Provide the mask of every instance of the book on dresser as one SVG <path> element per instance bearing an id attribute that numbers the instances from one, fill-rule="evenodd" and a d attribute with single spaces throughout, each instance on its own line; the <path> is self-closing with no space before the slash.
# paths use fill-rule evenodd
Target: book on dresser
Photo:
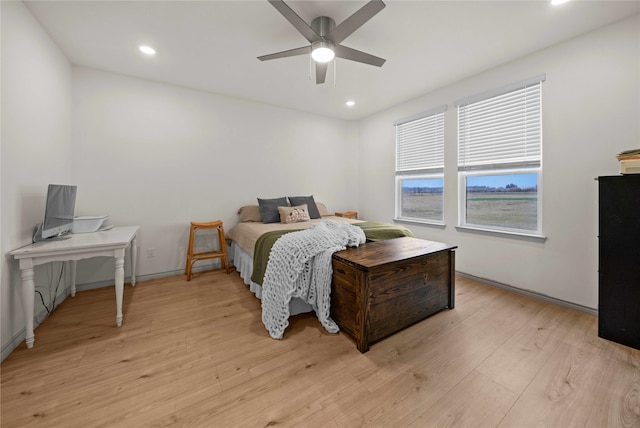
<path id="1" fill-rule="evenodd" d="M 618 153 L 617 158 L 619 161 L 621 174 L 640 174 L 640 149 L 631 149 Z"/>

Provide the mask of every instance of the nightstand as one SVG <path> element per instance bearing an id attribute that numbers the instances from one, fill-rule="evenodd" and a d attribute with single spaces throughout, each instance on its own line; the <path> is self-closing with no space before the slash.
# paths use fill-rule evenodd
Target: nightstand
<path id="1" fill-rule="evenodd" d="M 344 212 L 335 212 L 335 215 L 339 217 L 343 217 L 347 218 L 356 219 L 358 218 L 358 213 L 355 211 L 348 211 Z"/>

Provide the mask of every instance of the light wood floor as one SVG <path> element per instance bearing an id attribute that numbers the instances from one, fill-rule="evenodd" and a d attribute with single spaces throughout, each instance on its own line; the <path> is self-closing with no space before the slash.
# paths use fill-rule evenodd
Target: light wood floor
<path id="1" fill-rule="evenodd" d="M 282 341 L 272 340 L 260 321 L 260 304 L 235 273 L 211 272 L 196 274 L 190 283 L 180 276 L 149 281 L 125 287 L 123 327 L 115 327 L 115 301 L 113 287 L 81 292 L 67 299 L 36 331 L 35 348 L 27 350 L 24 343 L 1 364 L 1 427 L 147 427 L 152 426 L 231 427 L 298 426 L 309 427 L 433 427 L 443 426 L 530 427 L 640 427 L 640 351 L 598 338 L 596 317 L 457 277 L 456 308 L 438 314 L 372 346 L 369 352 L 361 355 L 347 336 L 327 334 L 313 316 L 305 315 L 293 317 Z"/>

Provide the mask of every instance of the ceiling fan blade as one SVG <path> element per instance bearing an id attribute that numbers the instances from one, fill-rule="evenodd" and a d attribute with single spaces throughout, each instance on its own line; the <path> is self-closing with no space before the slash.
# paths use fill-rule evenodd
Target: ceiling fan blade
<path id="1" fill-rule="evenodd" d="M 316 62 L 316 68 L 315 66 L 316 76 L 316 84 L 321 84 L 325 82 L 326 75 L 329 62 L 324 63 Z"/>
<path id="2" fill-rule="evenodd" d="M 258 59 L 262 61 L 275 59 L 295 56 L 307 54 L 311 53 L 311 46 L 302 47 L 276 53 L 267 55 L 259 56 Z"/>
<path id="3" fill-rule="evenodd" d="M 335 55 L 337 57 L 380 67 L 387 61 L 385 59 L 368 54 L 367 53 L 350 48 L 340 45 L 336 45 L 334 49 Z"/>
<path id="4" fill-rule="evenodd" d="M 383 9 L 386 7 L 382 0 L 371 0 L 365 5 L 344 21 L 332 30 L 326 38 L 331 41 L 336 45 L 340 43 L 349 36 L 370 19 Z"/>
<path id="5" fill-rule="evenodd" d="M 281 0 L 268 0 L 293 26 L 311 43 L 321 40 L 321 38 L 312 27 L 308 24 L 299 16 L 286 4 Z"/>

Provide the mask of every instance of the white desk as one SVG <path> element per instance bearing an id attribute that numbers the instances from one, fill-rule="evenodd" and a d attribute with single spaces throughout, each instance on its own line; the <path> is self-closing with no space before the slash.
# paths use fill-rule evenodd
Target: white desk
<path id="1" fill-rule="evenodd" d="M 64 240 L 37 242 L 10 252 L 12 256 L 19 261 L 22 279 L 22 297 L 25 315 L 26 327 L 26 346 L 32 349 L 35 339 L 33 327 L 35 290 L 33 266 L 55 261 L 71 261 L 71 295 L 75 297 L 75 269 L 77 260 L 99 256 L 109 256 L 115 258 L 115 286 L 117 311 L 116 312 L 116 324 L 119 328 L 122 323 L 122 307 L 124 284 L 124 259 L 126 247 L 131 243 L 131 258 L 132 266 L 131 285 L 135 286 L 136 257 L 137 249 L 136 236 L 140 226 L 129 226 L 125 227 L 115 227 L 110 230 L 92 233 L 74 234 L 68 239 Z"/>

